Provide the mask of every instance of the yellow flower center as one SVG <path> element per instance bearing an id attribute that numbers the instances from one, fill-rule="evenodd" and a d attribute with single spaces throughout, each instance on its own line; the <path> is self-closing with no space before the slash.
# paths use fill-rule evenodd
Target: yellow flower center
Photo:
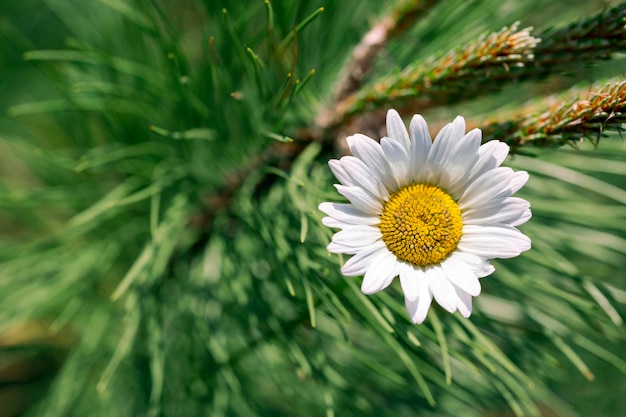
<path id="1" fill-rule="evenodd" d="M 383 239 L 390 251 L 394 253 L 399 259 L 417 266 L 425 266 L 439 263 L 444 259 L 455 249 L 462 234 L 463 223 L 460 208 L 451 196 L 436 186 L 427 184 L 412 184 L 399 190 L 390 196 L 389 200 L 385 203 L 379 226 Z"/>

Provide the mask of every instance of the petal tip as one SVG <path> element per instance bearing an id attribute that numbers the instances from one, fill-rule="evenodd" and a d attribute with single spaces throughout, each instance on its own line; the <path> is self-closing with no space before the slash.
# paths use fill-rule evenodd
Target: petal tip
<path id="1" fill-rule="evenodd" d="M 376 286 L 372 285 L 372 281 L 371 283 L 370 280 L 364 278 L 361 285 L 361 292 L 366 295 L 371 295 L 377 292 L 381 291 L 381 289 Z"/>
<path id="2" fill-rule="evenodd" d="M 402 120 L 398 111 L 392 108 L 390 109 L 388 109 L 386 117 L 388 121 L 391 118 L 396 118 Z"/>
<path id="3" fill-rule="evenodd" d="M 460 310 L 461 315 L 465 318 L 469 318 L 471 316 L 472 312 L 473 311 L 467 310 Z"/>
<path id="4" fill-rule="evenodd" d="M 452 122 L 451 124 L 460 130 L 462 129 L 463 134 L 465 134 L 466 126 L 466 122 L 463 116 L 458 115 L 455 118 Z"/>
<path id="5" fill-rule="evenodd" d="M 400 115 L 397 111 L 393 109 L 389 109 L 386 116 L 386 123 L 387 133 L 389 137 L 398 142 L 406 149 L 408 149 L 410 142 L 409 136 L 405 125 Z"/>
<path id="6" fill-rule="evenodd" d="M 426 315 L 422 316 L 415 316 L 411 317 L 411 322 L 415 324 L 422 324 L 425 320 L 426 319 Z"/>

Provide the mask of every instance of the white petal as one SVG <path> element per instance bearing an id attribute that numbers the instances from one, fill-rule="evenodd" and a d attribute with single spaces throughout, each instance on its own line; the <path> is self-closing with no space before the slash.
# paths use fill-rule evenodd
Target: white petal
<path id="1" fill-rule="evenodd" d="M 410 301 L 415 301 L 419 295 L 419 281 L 427 282 L 424 273 L 421 268 L 412 266 L 404 263 L 399 263 L 400 267 L 399 274 L 401 286 L 406 299 Z"/>
<path id="2" fill-rule="evenodd" d="M 382 290 L 389 286 L 396 275 L 397 275 L 398 265 L 395 255 L 388 251 L 381 251 L 372 261 L 369 268 L 366 272 L 362 284 L 361 289 L 364 294 L 372 294 Z"/>
<path id="3" fill-rule="evenodd" d="M 353 256 L 345 263 L 341 269 L 342 274 L 345 276 L 359 276 L 365 274 L 374 259 L 380 251 L 388 251 L 383 241 L 377 241 L 363 248 L 363 250 Z"/>
<path id="4" fill-rule="evenodd" d="M 379 216 L 382 212 L 383 207 L 381 203 L 363 189 L 359 187 L 352 187 L 335 184 L 335 186 L 340 194 L 347 198 L 357 209 L 371 215 Z"/>
<path id="5" fill-rule="evenodd" d="M 510 151 L 509 145 L 503 142 L 497 140 L 493 140 L 481 146 L 479 150 L 479 154 L 482 158 L 487 156 L 491 156 L 495 161 L 494 168 L 500 166 L 504 161 L 508 155 Z"/>
<path id="6" fill-rule="evenodd" d="M 441 165 L 442 173 L 440 177 L 441 185 L 445 187 L 447 191 L 454 195 L 460 195 L 458 191 L 464 189 L 467 178 L 467 174 L 471 168 L 479 159 L 478 155 L 482 134 L 479 129 L 474 129 L 462 137 L 458 142 L 457 146 L 450 151 Z"/>
<path id="7" fill-rule="evenodd" d="M 328 227 L 333 228 L 337 228 L 341 229 L 354 225 L 358 224 L 362 224 L 366 225 L 371 223 L 366 222 L 358 223 L 360 222 L 346 223 L 344 222 L 336 219 L 332 217 L 323 217 L 321 221 L 322 221 L 322 224 Z"/>
<path id="8" fill-rule="evenodd" d="M 332 241 L 339 244 L 347 246 L 359 247 L 371 244 L 380 239 L 382 236 L 379 228 L 370 226 L 360 225 L 353 226 L 350 226 L 338 232 L 333 235 Z"/>
<path id="9" fill-rule="evenodd" d="M 526 209 L 522 214 L 517 220 L 511 221 L 510 225 L 513 226 L 517 226 L 521 225 L 525 223 L 532 217 L 532 213 L 530 209 Z"/>
<path id="10" fill-rule="evenodd" d="M 463 211 L 488 204 L 490 200 L 508 197 L 514 193 L 514 186 L 512 183 L 516 176 L 514 171 L 510 168 L 506 167 L 500 167 L 487 172 L 482 175 L 469 185 L 459 200 L 459 207 Z"/>
<path id="11" fill-rule="evenodd" d="M 465 263 L 461 260 L 459 258 L 449 257 L 441 263 L 441 267 L 448 280 L 456 286 L 473 296 L 478 296 L 481 290 L 481 286 L 477 276 L 474 272 L 474 268 L 472 265 Z"/>
<path id="12" fill-rule="evenodd" d="M 329 216 L 322 219 L 322 223 L 330 227 L 338 227 L 343 228 L 347 225 L 378 225 L 381 219 L 377 216 L 372 216 L 364 212 L 358 210 L 351 204 L 327 202 L 323 202 L 317 208 Z"/>
<path id="13" fill-rule="evenodd" d="M 379 181 L 375 172 L 368 168 L 362 160 L 353 156 L 345 156 L 340 159 L 340 162 L 353 185 L 359 186 L 367 191 L 379 200 L 386 200 L 389 196 L 387 189 Z"/>
<path id="14" fill-rule="evenodd" d="M 386 137 L 381 139 L 381 147 L 389 163 L 392 172 L 397 184 L 401 187 L 409 184 L 410 179 L 408 169 L 409 171 L 408 162 L 409 164 L 408 151 L 402 145 L 392 139 Z"/>
<path id="15" fill-rule="evenodd" d="M 402 119 L 398 112 L 394 109 L 390 109 L 387 113 L 386 119 L 387 135 L 391 138 L 398 142 L 404 149 L 408 151 L 409 147 L 409 137 L 406 128 Z"/>
<path id="16" fill-rule="evenodd" d="M 472 170 L 469 174 L 471 179 L 477 178 L 485 172 L 500 166 L 510 151 L 510 147 L 505 143 L 497 140 L 493 140 L 483 144 L 478 150 L 479 160 Z"/>
<path id="17" fill-rule="evenodd" d="M 418 296 L 416 300 L 410 300 L 405 296 L 405 304 L 412 322 L 419 324 L 425 320 L 432 301 L 433 296 L 428 287 L 427 279 L 420 279 L 417 281 L 418 285 Z"/>
<path id="18" fill-rule="evenodd" d="M 518 230 L 513 227 L 502 225 L 483 226 L 469 225 L 463 227 L 462 235 L 457 247 L 458 250 L 479 256 L 486 259 L 501 258 L 509 258 L 517 256 L 522 252 L 530 249 L 531 245 L 530 239 Z"/>
<path id="19" fill-rule="evenodd" d="M 352 154 L 363 161 L 366 166 L 370 167 L 384 185 L 389 189 L 396 189 L 397 185 L 385 156 L 379 143 L 376 141 L 362 134 L 357 134 L 347 138 L 346 140 Z"/>
<path id="20" fill-rule="evenodd" d="M 335 177 L 339 180 L 341 184 L 348 186 L 353 185 L 349 175 L 348 175 L 340 161 L 335 159 L 330 159 L 328 164 Z"/>
<path id="21" fill-rule="evenodd" d="M 456 147 L 460 138 L 462 138 L 465 134 L 465 120 L 458 115 L 453 122 L 448 124 L 439 132 L 434 141 L 427 159 L 428 163 L 436 166 L 440 165 L 441 161 L 445 161 L 449 152 Z"/>
<path id="22" fill-rule="evenodd" d="M 360 247 L 356 246 L 349 246 L 337 243 L 331 241 L 327 246 L 327 250 L 332 253 L 341 254 L 347 254 L 351 255 L 356 254 L 362 251 L 362 250 L 369 245 L 364 245 Z"/>
<path id="23" fill-rule="evenodd" d="M 520 188 L 526 184 L 529 178 L 529 174 L 525 171 L 516 171 L 512 179 L 510 184 L 510 188 L 511 194 L 512 194 L 516 193 Z"/>
<path id="24" fill-rule="evenodd" d="M 471 315 L 472 309 L 472 296 L 461 289 L 455 286 L 455 289 L 457 297 L 457 307 L 459 311 L 463 317 L 467 318 Z"/>
<path id="25" fill-rule="evenodd" d="M 490 200 L 490 204 L 480 206 L 476 208 L 470 208 L 462 213 L 463 219 L 463 224 L 472 225 L 488 224 L 499 223 L 513 225 L 517 225 L 525 223 L 530 217 L 530 203 L 523 199 L 515 197 L 509 197 L 504 199 Z"/>
<path id="26" fill-rule="evenodd" d="M 420 180 L 425 163 L 432 145 L 432 140 L 429 133 L 428 127 L 424 118 L 420 115 L 414 115 L 410 123 L 409 129 L 411 138 L 411 144 L 409 150 L 409 165 L 411 180 L 416 181 Z"/>
<path id="27" fill-rule="evenodd" d="M 449 256 L 445 262 L 450 259 L 457 263 L 462 263 L 468 268 L 470 268 L 477 277 L 477 278 L 481 278 L 491 274 L 495 269 L 489 262 L 488 260 L 472 254 L 463 252 L 459 250 L 454 250 Z"/>
<path id="28" fill-rule="evenodd" d="M 425 271 L 426 276 L 428 279 L 428 286 L 438 304 L 451 313 L 455 311 L 457 307 L 456 293 L 452 284 L 446 277 L 442 269 L 438 266 L 430 266 Z"/>

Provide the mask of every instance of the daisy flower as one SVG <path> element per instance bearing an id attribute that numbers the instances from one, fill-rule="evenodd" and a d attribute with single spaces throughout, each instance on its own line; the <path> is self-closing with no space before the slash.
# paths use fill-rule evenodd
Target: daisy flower
<path id="1" fill-rule="evenodd" d="M 530 204 L 521 198 L 512 197 L 528 180 L 528 173 L 500 166 L 510 150 L 507 144 L 499 141 L 491 141 L 481 145 L 482 132 L 477 128 L 467 133 L 464 119 L 460 116 L 444 127 L 432 142 L 425 120 L 419 115 L 413 115 L 408 131 L 396 110 L 388 110 L 386 122 L 388 136 L 379 142 L 361 134 L 348 137 L 347 142 L 352 155 L 329 161 L 330 168 L 340 183 L 334 186 L 350 203 L 323 202 L 318 208 L 327 215 L 322 221 L 326 226 L 343 229 L 335 233 L 328 247 L 329 252 L 353 255 L 340 269 L 345 276 L 364 276 L 361 289 L 367 295 L 386 289 L 398 275 L 411 321 L 418 323 L 424 322 L 433 299 L 451 314 L 457 310 L 466 318 L 472 312 L 472 297 L 478 296 L 481 290 L 479 279 L 492 273 L 494 269 L 489 260 L 495 258 L 512 258 L 531 247 L 530 239 L 514 227 L 526 222 L 531 217 Z"/>

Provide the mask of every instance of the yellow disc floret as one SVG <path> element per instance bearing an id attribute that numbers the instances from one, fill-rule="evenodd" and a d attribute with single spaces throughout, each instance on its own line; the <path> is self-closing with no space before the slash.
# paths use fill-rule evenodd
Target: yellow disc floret
<path id="1" fill-rule="evenodd" d="M 459 206 L 451 196 L 436 186 L 427 184 L 411 184 L 392 194 L 384 206 L 379 225 L 383 239 L 390 251 L 396 255 L 398 259 L 419 266 L 424 266 L 441 263 L 456 247 L 461 236 L 463 226 L 461 212 Z"/>

